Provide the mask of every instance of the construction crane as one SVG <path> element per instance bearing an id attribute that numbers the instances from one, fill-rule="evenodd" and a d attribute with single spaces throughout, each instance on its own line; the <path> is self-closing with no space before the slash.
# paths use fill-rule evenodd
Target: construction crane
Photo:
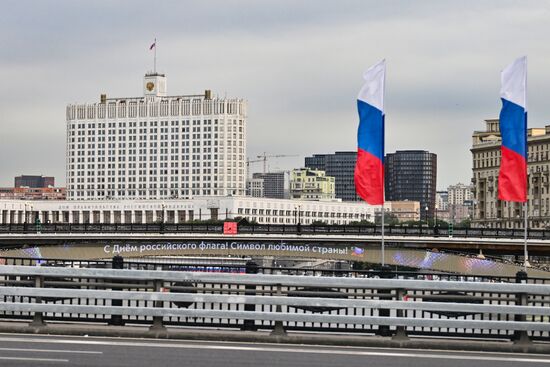
<path id="1" fill-rule="evenodd" d="M 275 155 L 269 155 L 264 152 L 263 155 L 258 155 L 256 158 L 260 159 L 260 161 L 263 161 L 263 173 L 265 174 L 267 170 L 267 158 L 274 158 L 291 157 L 295 157 L 299 155 L 281 155 L 283 154 Z M 255 161 L 249 161 L 252 162 L 257 162 Z"/>
<path id="2" fill-rule="evenodd" d="M 250 178 L 250 168 L 249 170 L 250 163 L 255 163 L 264 161 L 261 159 L 251 160 L 247 158 L 246 165 L 247 178 Z"/>

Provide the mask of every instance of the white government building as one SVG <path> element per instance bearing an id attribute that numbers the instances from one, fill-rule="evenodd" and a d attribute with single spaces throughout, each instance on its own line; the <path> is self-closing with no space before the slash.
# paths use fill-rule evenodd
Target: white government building
<path id="1" fill-rule="evenodd" d="M 102 94 L 98 103 L 68 105 L 66 113 L 66 158 L 67 200 L 28 201 L 18 200 L 0 200 L 0 224 L 33 223 L 38 219 L 43 223 L 179 223 L 196 220 L 222 220 L 240 217 L 263 224 L 310 224 L 316 220 L 331 224 L 344 224 L 360 220 L 374 221 L 375 206 L 357 202 L 293 200 L 245 197 L 247 104 L 243 99 L 222 99 L 214 97 L 208 89 L 203 95 L 167 96 L 166 76 L 155 72 L 146 74 L 143 83 L 143 97 L 110 98 Z"/>
<path id="2" fill-rule="evenodd" d="M 66 159 L 67 199 L 72 200 L 122 199 L 155 199 L 188 198 L 211 195 L 244 195 L 246 174 L 246 102 L 242 99 L 213 98 L 209 90 L 202 95 L 167 96 L 167 83 L 165 74 L 146 73 L 143 84 L 144 97 L 112 98 L 102 95 L 98 103 L 68 105 L 66 113 L 67 141 Z"/>
<path id="3" fill-rule="evenodd" d="M 243 217 L 261 224 L 310 224 L 315 221 L 321 221 L 328 224 L 346 224 L 350 222 L 363 220 L 374 221 L 375 209 L 379 211 L 378 207 L 359 202 L 317 201 L 294 200 L 228 196 L 210 196 L 190 199 L 152 200 L 88 200 L 84 201 L 68 200 L 25 201 L 19 200 L 0 200 L 0 224 L 34 223 L 37 217 L 43 223 L 180 223 L 193 220 L 222 220 Z M 391 206 L 387 203 L 386 211 Z"/>

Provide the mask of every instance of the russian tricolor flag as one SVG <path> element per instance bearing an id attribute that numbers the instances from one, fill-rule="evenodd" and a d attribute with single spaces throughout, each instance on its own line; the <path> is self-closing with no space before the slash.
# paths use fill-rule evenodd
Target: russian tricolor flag
<path id="1" fill-rule="evenodd" d="M 503 105 L 500 114 L 500 128 L 502 140 L 501 149 L 501 163 L 498 184 L 498 196 L 501 201 L 527 202 L 527 102 L 526 97 L 527 57 L 520 57 L 502 71 L 501 76 L 501 89 L 500 93 Z"/>
<path id="2" fill-rule="evenodd" d="M 385 59 L 369 68 L 364 74 L 365 83 L 359 92 L 357 104 L 359 116 L 358 141 L 358 150 L 354 178 L 357 194 L 368 203 L 372 205 L 384 204 L 384 121 L 385 117 L 384 110 L 385 70 Z"/>

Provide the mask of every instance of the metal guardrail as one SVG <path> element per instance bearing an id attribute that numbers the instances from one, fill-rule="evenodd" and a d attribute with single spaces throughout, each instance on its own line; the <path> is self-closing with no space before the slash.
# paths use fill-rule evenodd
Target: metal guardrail
<path id="1" fill-rule="evenodd" d="M 37 225 L 28 223 L 20 224 L 0 224 L 0 233 L 62 233 L 215 233 L 219 234 L 223 233 L 223 224 L 184 223 L 118 224 L 101 224 L 81 223 L 77 224 L 61 223 L 45 223 Z M 238 230 L 240 234 L 290 234 L 313 235 L 333 234 L 346 235 L 381 235 L 381 227 L 377 226 L 349 225 L 285 225 L 267 224 L 265 225 L 239 225 Z M 520 229 L 472 228 L 455 228 L 451 230 L 443 227 L 393 226 L 385 226 L 385 233 L 389 236 L 407 236 L 446 237 L 450 236 L 463 238 L 523 238 L 524 230 Z M 550 230 L 534 229 L 528 229 L 528 239 L 550 239 Z"/>
<path id="2" fill-rule="evenodd" d="M 550 340 L 550 285 L 539 284 L 439 281 L 401 279 L 347 278 L 254 274 L 235 274 L 103 269 L 54 268 L 4 265 L 0 267 L 0 318 L 33 318 L 33 325 L 40 326 L 45 320 L 98 321 L 115 323 L 152 323 L 157 330 L 165 325 L 180 325 L 243 328 L 253 330 L 260 328 L 278 330 L 339 331 L 373 333 L 384 335 L 453 335 L 492 338 L 496 337 L 526 340 L 535 339 Z"/>

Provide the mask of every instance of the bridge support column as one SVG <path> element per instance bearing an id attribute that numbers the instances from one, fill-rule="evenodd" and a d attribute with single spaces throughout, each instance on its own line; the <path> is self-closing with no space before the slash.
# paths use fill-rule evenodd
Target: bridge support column
<path id="1" fill-rule="evenodd" d="M 286 331 L 284 329 L 283 322 L 281 321 L 275 321 L 274 327 L 271 333 L 271 335 L 276 336 L 284 336 L 286 335 Z M 276 292 L 276 296 L 281 297 L 282 295 L 282 288 L 281 284 L 277 284 Z M 276 308 L 276 312 L 278 313 L 282 312 L 282 306 L 277 304 Z"/>
<path id="2" fill-rule="evenodd" d="M 112 269 L 123 269 L 124 267 L 124 260 L 122 256 L 118 255 L 117 255 L 113 257 L 112 262 Z M 123 326 L 124 324 L 124 320 L 122 319 L 122 315 L 111 315 L 111 318 L 109 322 L 110 325 L 119 326 Z M 122 307 L 122 300 L 120 299 L 114 299 L 111 301 L 111 305 L 115 307 Z"/>
<path id="3" fill-rule="evenodd" d="M 163 324 L 163 317 L 161 316 L 153 316 L 153 323 L 149 329 L 150 331 L 155 332 L 157 337 L 161 334 L 165 334 L 166 333 L 166 329 L 164 325 Z M 161 292 L 163 285 L 163 281 L 161 280 L 155 280 L 154 283 L 154 292 Z M 157 308 L 162 308 L 163 306 L 163 301 L 154 301 L 154 307 Z"/>
<path id="4" fill-rule="evenodd" d="M 33 316 L 33 321 L 28 325 L 36 329 L 41 328 L 46 326 L 43 316 L 42 312 L 35 312 Z M 43 288 L 44 284 L 44 277 L 42 276 L 35 276 L 35 288 Z M 41 297 L 36 297 L 35 299 L 35 303 L 39 304 L 43 302 L 42 301 Z"/>
<path id="5" fill-rule="evenodd" d="M 379 325 L 376 334 L 382 336 L 391 336 L 392 334 L 389 325 Z M 380 278 L 384 279 L 388 279 L 392 278 L 391 269 L 390 265 L 384 265 L 381 269 L 380 274 Z M 387 289 L 378 290 L 379 298 L 381 300 L 386 300 L 391 299 L 391 290 Z M 379 309 L 378 313 L 380 317 L 390 317 L 390 309 Z"/>
<path id="6" fill-rule="evenodd" d="M 254 261 L 249 261 L 246 263 L 245 274 L 258 274 L 258 266 Z M 242 325 L 241 330 L 254 331 L 258 330 L 255 324 L 255 320 L 244 320 Z M 255 295 L 256 287 L 255 285 L 245 285 L 245 295 Z M 248 312 L 254 312 L 256 308 L 254 304 L 244 304 L 244 310 Z"/>
<path id="7" fill-rule="evenodd" d="M 407 340 L 409 339 L 407 335 L 405 326 L 396 326 L 396 331 L 392 339 L 394 340 L 401 341 Z M 397 300 L 402 301 L 403 301 L 404 298 L 406 293 L 404 289 L 397 289 Z M 402 318 L 404 317 L 404 312 L 407 312 L 400 309 L 399 308 L 396 312 L 396 316 Z"/>
<path id="8" fill-rule="evenodd" d="M 528 331 L 515 331 L 512 339 L 514 342 L 514 344 L 531 344 L 532 342 L 527 332 Z M 528 294 L 524 293 L 517 293 L 515 299 L 515 304 L 519 306 L 528 306 Z M 516 283 L 527 283 L 528 279 L 528 274 L 523 270 L 516 273 Z M 514 315 L 514 321 L 525 322 L 527 319 L 527 315 Z"/>

